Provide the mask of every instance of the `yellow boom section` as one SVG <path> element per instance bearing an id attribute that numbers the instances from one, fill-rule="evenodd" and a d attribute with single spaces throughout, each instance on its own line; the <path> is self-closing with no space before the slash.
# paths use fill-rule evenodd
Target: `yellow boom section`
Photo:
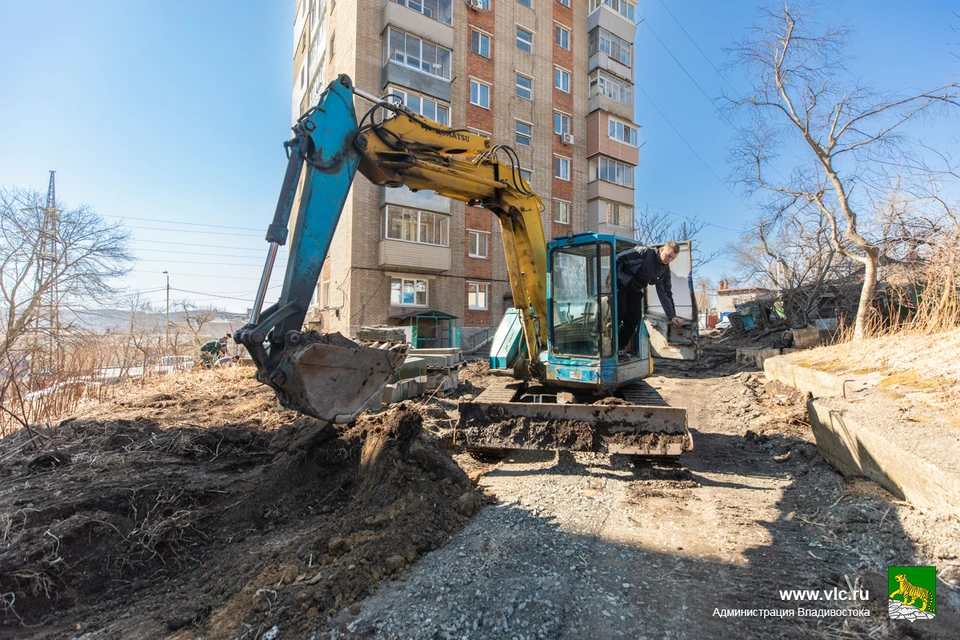
<path id="1" fill-rule="evenodd" d="M 499 220 L 514 304 L 522 313 L 524 337 L 532 366 L 539 366 L 539 353 L 547 346 L 546 243 L 541 218 L 543 203 L 520 175 L 516 155 L 510 147 L 492 146 L 489 139 L 466 130 L 447 127 L 422 117 L 401 106 L 381 103 L 381 107 L 391 109 L 397 115 L 380 123 L 362 125 L 354 143 L 362 155 L 358 170 L 375 184 L 390 187 L 407 186 L 411 191 L 426 190 L 491 210 Z"/>

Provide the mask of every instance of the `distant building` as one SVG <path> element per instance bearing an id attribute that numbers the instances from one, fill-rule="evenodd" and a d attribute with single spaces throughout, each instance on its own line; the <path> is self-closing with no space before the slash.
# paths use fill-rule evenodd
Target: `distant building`
<path id="1" fill-rule="evenodd" d="M 764 288 L 758 287 L 728 288 L 725 280 L 719 281 L 719 287 L 716 292 L 718 313 L 721 318 L 728 314 L 736 311 L 736 305 L 762 298 L 775 295 L 776 291 Z"/>

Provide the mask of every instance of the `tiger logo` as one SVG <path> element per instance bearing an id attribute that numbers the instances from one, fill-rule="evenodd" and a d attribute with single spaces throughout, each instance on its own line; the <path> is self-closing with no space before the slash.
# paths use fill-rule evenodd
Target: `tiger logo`
<path id="1" fill-rule="evenodd" d="M 889 595 L 891 600 L 896 596 L 901 594 L 904 606 L 915 606 L 914 603 L 918 599 L 922 601 L 922 606 L 919 611 L 926 611 L 930 600 L 930 592 L 928 589 L 916 586 L 910 583 L 905 574 L 896 574 L 895 579 L 899 585 L 899 588 Z M 935 611 L 935 604 L 931 609 L 931 613 Z"/>

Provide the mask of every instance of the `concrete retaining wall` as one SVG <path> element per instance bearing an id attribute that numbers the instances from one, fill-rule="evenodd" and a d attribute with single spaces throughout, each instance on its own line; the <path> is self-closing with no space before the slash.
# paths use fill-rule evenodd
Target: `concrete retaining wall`
<path id="1" fill-rule="evenodd" d="M 960 436 L 949 427 L 901 420 L 898 404 L 879 397 L 871 397 L 858 402 L 849 402 L 838 399 L 813 398 L 806 405 L 820 454 L 845 475 L 865 476 L 877 482 L 893 494 L 914 504 L 930 508 L 940 513 L 960 517 Z"/>
<path id="2" fill-rule="evenodd" d="M 796 365 L 786 358 L 780 357 L 766 358 L 762 367 L 767 378 L 796 388 L 805 393 L 811 393 L 815 398 L 826 397 L 849 397 L 872 386 L 880 379 L 880 375 L 851 375 L 842 377 L 812 368 Z"/>

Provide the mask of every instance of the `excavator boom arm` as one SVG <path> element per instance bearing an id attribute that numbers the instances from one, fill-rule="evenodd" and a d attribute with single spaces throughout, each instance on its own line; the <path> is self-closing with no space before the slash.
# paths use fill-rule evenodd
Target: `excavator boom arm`
<path id="1" fill-rule="evenodd" d="M 522 311 L 524 335 L 532 368 L 540 372 L 539 354 L 546 348 L 546 243 L 541 222 L 542 202 L 524 181 L 511 148 L 490 146 L 490 140 L 465 130 L 443 127 L 395 103 L 377 102 L 358 124 L 354 104 L 354 95 L 369 96 L 355 90 L 349 77 L 342 74 L 328 86 L 316 106 L 303 115 L 294 127 L 294 138 L 285 144 L 289 159 L 274 218 L 265 235 L 270 247 L 249 323 L 236 333 L 235 341 L 246 346 L 258 370 L 258 380 L 273 387 L 283 405 L 322 419 L 343 421 L 353 419 L 380 391 L 402 363 L 407 349 L 372 350 L 346 340 L 301 332 L 305 317 L 357 169 L 377 185 L 430 191 L 491 210 L 500 222 L 514 305 Z M 263 306 L 277 252 L 289 241 L 289 256 L 279 301 L 264 310 Z M 373 122 L 381 109 L 395 116 L 379 122 Z M 500 154 L 511 162 L 499 162 Z"/>
<path id="2" fill-rule="evenodd" d="M 361 154 L 359 171 L 375 184 L 388 187 L 405 186 L 413 191 L 428 190 L 440 195 L 489 209 L 499 220 L 514 306 L 520 310 L 528 356 L 534 369 L 540 367 L 539 355 L 547 346 L 546 242 L 541 219 L 543 203 L 522 177 L 513 150 L 506 147 L 491 147 L 489 139 L 466 130 L 444 127 L 398 105 L 386 104 L 394 117 L 361 128 L 355 143 Z M 510 161 L 500 162 L 501 155 Z"/>

